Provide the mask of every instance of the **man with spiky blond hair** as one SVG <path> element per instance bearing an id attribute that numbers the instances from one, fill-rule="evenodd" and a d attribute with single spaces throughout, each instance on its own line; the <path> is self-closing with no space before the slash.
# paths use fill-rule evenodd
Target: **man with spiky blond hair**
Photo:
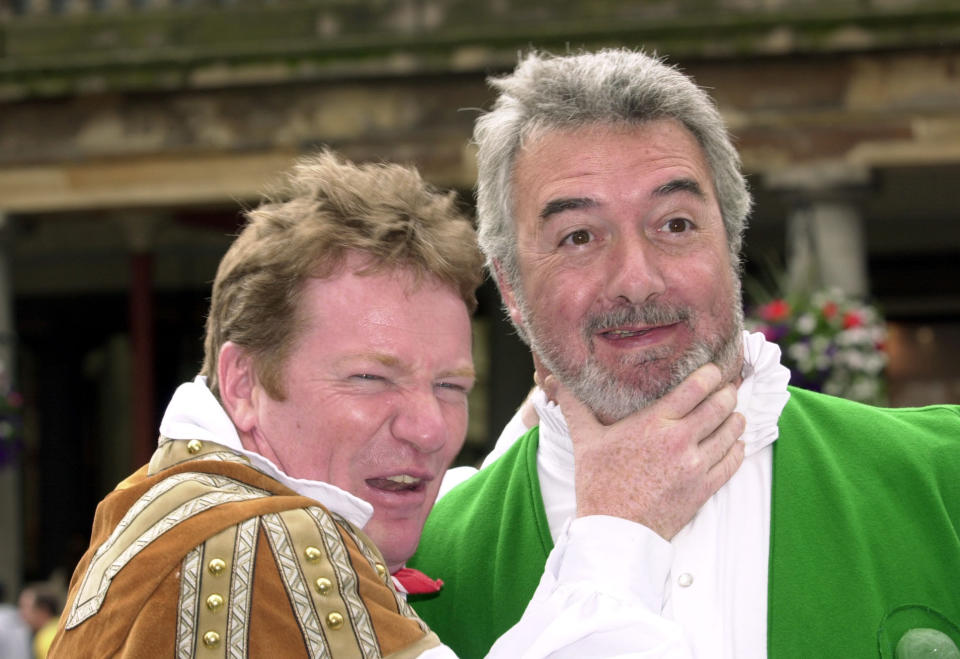
<path id="1" fill-rule="evenodd" d="M 413 169 L 392 165 L 354 165 L 326 152 L 299 160 L 282 188 L 247 214 L 247 223 L 222 260 L 213 285 L 201 376 L 177 389 L 162 420 L 158 447 L 150 462 L 117 486 L 98 507 L 90 547 L 76 568 L 52 657 L 451 657 L 450 652 L 404 602 L 404 562 L 413 552 L 444 473 L 464 442 L 467 424 L 467 395 L 474 382 L 470 318 L 483 266 L 471 224 L 458 210 L 452 195 L 432 190 Z M 417 588 L 434 586 L 420 578 Z"/>

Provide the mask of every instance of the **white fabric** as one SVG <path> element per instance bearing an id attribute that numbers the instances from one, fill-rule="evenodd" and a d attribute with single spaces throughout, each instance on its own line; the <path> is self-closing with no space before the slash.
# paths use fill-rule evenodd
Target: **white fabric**
<path id="1" fill-rule="evenodd" d="M 609 657 L 678 658 L 691 656 L 684 643 L 682 628 L 677 623 L 659 615 L 659 594 L 664 589 L 673 552 L 669 543 L 642 526 L 615 517 L 591 516 L 572 520 L 564 526 L 557 544 L 548 559 L 542 579 L 520 622 L 497 641 L 487 657 L 535 657 L 568 658 Z"/>
<path id="2" fill-rule="evenodd" d="M 301 495 L 314 499 L 360 528 L 368 522 L 373 513 L 373 507 L 365 501 L 333 485 L 323 482 L 290 477 L 271 461 L 260 454 L 246 450 L 242 445 L 233 422 L 207 386 L 205 377 L 199 376 L 192 382 L 181 384 L 175 392 L 165 412 L 160 425 L 161 443 L 165 438 L 178 440 L 195 439 L 218 444 L 247 457 L 253 466 Z"/>
<path id="3" fill-rule="evenodd" d="M 572 443 L 560 410 L 539 391 L 533 400 L 540 419 L 538 473 L 548 521 L 555 543 L 540 584 L 521 621 L 496 643 L 491 656 L 616 657 L 764 657 L 766 646 L 767 569 L 773 444 L 778 435 L 777 420 L 790 395 L 786 390 L 790 372 L 779 363 L 780 349 L 759 335 L 744 333 L 744 380 L 739 389 L 736 410 L 745 415 L 745 461 L 733 478 L 702 507 L 695 518 L 669 542 L 639 524 L 604 516 L 576 518 Z M 520 435 L 502 436 L 494 450 L 500 455 Z"/>

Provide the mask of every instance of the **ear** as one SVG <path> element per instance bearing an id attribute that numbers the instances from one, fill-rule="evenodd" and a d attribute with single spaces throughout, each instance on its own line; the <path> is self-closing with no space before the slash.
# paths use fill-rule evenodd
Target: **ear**
<path id="1" fill-rule="evenodd" d="M 242 436 L 250 431 L 256 425 L 257 413 L 256 393 L 258 383 L 252 357 L 245 349 L 229 340 L 222 345 L 219 353 L 218 370 L 219 388 L 221 400 L 227 413 Z"/>
<path id="2" fill-rule="evenodd" d="M 515 324 L 526 329 L 522 315 L 517 305 L 513 289 L 504 274 L 499 260 L 494 259 L 492 263 L 497 275 L 497 281 L 499 290 L 511 318 Z"/>

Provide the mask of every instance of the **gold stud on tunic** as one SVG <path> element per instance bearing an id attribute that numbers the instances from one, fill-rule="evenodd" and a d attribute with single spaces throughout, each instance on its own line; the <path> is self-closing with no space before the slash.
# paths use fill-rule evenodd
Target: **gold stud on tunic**
<path id="1" fill-rule="evenodd" d="M 218 594 L 214 593 L 209 596 L 206 600 L 206 604 L 207 608 L 211 611 L 215 611 L 222 607 L 224 601 L 222 596 Z"/>
<path id="2" fill-rule="evenodd" d="M 226 568 L 226 563 L 223 559 L 215 558 L 208 563 L 208 569 L 210 573 L 214 576 L 218 576 L 223 573 Z"/>
<path id="3" fill-rule="evenodd" d="M 342 615 L 338 612 L 332 612 L 327 615 L 326 620 L 329 627 L 333 630 L 337 630 L 341 628 L 344 623 L 344 619 Z"/>
<path id="4" fill-rule="evenodd" d="M 202 442 L 196 439 L 190 440 L 187 444 L 187 451 L 191 454 L 195 454 L 199 452 L 202 448 Z"/>
<path id="5" fill-rule="evenodd" d="M 203 641 L 204 645 L 208 648 L 215 648 L 219 645 L 220 641 L 220 635 L 216 632 L 211 630 L 207 632 L 203 635 Z"/>
<path id="6" fill-rule="evenodd" d="M 319 594 L 323 595 L 327 595 L 332 588 L 332 581 L 324 577 L 319 577 L 315 582 L 316 588 Z"/>
<path id="7" fill-rule="evenodd" d="M 318 561 L 323 556 L 323 552 L 315 546 L 307 546 L 304 551 L 305 556 L 308 561 L 312 563 Z"/>
<path id="8" fill-rule="evenodd" d="M 382 564 L 380 563 L 376 563 L 375 566 L 376 570 L 380 577 L 385 577 L 387 573 L 386 567 Z"/>

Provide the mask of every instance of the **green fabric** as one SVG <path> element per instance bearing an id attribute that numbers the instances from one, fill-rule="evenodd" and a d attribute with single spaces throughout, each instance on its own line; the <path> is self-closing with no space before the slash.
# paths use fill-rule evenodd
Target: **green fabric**
<path id="1" fill-rule="evenodd" d="M 553 547 L 539 486 L 536 463 L 538 428 L 533 428 L 512 446 L 500 459 L 445 495 L 431 513 L 426 523 L 418 551 L 408 564 L 444 581 L 443 589 L 437 595 L 409 595 L 409 601 L 434 632 L 463 659 L 485 656 L 493 642 L 519 619 L 538 585 L 546 559 Z"/>
<path id="2" fill-rule="evenodd" d="M 906 629 L 923 626 L 938 629 L 960 642 L 960 537 L 960 407 L 940 406 L 918 409 L 884 410 L 791 388 L 791 398 L 780 420 L 780 437 L 774 446 L 768 644 L 770 657 L 893 657 L 893 649 Z M 439 596 L 410 598 L 418 612 L 461 658 L 483 657 L 496 638 L 518 620 L 535 589 L 552 546 L 536 475 L 537 429 L 522 437 L 501 459 L 446 495 L 428 518 L 420 548 L 411 565 L 446 582 Z"/>
<path id="3" fill-rule="evenodd" d="M 905 628 L 891 635 L 893 619 L 911 607 L 927 612 L 910 625 L 941 629 L 960 643 L 955 625 L 960 618 L 960 408 L 949 406 L 892 410 L 872 408 L 796 389 L 780 420 L 781 438 L 775 443 L 769 584 L 768 643 L 770 657 L 890 657 Z"/>

